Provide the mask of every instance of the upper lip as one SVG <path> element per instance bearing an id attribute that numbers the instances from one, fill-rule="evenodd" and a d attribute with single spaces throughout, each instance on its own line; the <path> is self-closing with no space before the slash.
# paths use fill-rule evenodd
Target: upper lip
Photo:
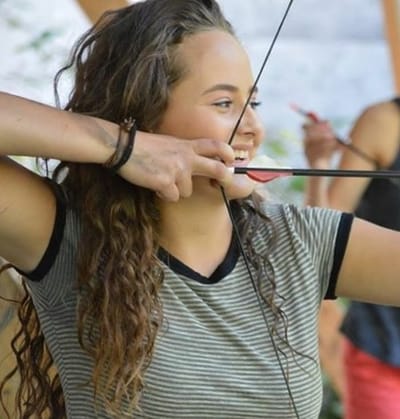
<path id="1" fill-rule="evenodd" d="M 253 147 L 253 144 L 248 144 L 250 143 L 245 144 L 245 143 L 240 144 L 236 144 L 236 143 L 232 145 L 233 150 L 244 151 L 251 151 Z"/>

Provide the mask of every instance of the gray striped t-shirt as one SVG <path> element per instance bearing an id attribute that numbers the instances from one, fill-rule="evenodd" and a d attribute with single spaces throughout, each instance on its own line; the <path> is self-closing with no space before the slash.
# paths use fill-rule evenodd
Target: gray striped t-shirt
<path id="1" fill-rule="evenodd" d="M 282 419 L 296 417 L 269 333 L 242 257 L 238 256 L 232 263 L 225 261 L 225 269 L 220 280 L 208 283 L 196 280 L 191 275 L 174 268 L 179 261 L 165 262 L 165 281 L 161 292 L 164 310 L 164 323 L 157 339 L 154 357 L 145 377 L 145 388 L 140 404 L 142 410 L 130 416 L 138 418 L 183 419 L 214 419 L 255 418 Z M 287 318 L 289 343 L 300 355 L 293 355 L 276 335 L 273 339 L 279 347 L 278 354 L 294 400 L 298 416 L 303 419 L 317 419 L 321 405 L 321 383 L 318 356 L 317 316 L 320 303 L 326 292 L 334 264 L 340 266 L 342 252 L 335 253 L 338 229 L 344 218 L 340 212 L 325 209 L 309 208 L 300 209 L 290 205 L 265 205 L 265 212 L 271 221 L 257 230 L 253 239 L 258 252 L 268 254 L 268 271 L 275 279 L 279 303 Z M 91 374 L 92 362 L 79 346 L 76 325 L 76 310 L 77 296 L 75 288 L 76 250 L 79 243 L 79 221 L 75 213 L 68 209 L 61 244 L 48 272 L 40 281 L 28 281 L 47 342 L 59 371 L 65 397 L 68 418 L 78 419 L 109 418 L 102 409 L 95 411 L 93 403 L 93 388 L 87 384 Z M 263 311 L 270 326 L 274 323 L 270 310 L 263 304 Z M 351 222 L 347 222 L 343 242 L 339 245 L 344 249 Z M 270 284 L 266 279 L 260 286 L 268 292 Z"/>

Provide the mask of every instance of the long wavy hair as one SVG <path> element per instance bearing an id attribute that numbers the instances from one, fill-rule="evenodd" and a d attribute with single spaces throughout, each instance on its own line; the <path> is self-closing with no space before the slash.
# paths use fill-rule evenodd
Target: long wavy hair
<path id="1" fill-rule="evenodd" d="M 96 401 L 102 403 L 113 418 L 130 416 L 138 408 L 146 369 L 151 361 L 157 334 L 162 321 L 162 306 L 159 293 L 163 280 L 163 273 L 157 254 L 159 243 L 159 215 L 154 192 L 131 184 L 116 176 L 112 175 L 100 165 L 63 162 L 58 164 L 52 175 L 54 181 L 62 184 L 68 196 L 68 204 L 80 214 L 81 228 L 77 282 L 79 293 L 77 312 L 78 335 L 81 346 L 95 360 L 92 378 Z M 135 117 L 139 130 L 148 131 L 156 130 L 167 107 L 171 90 L 185 75 L 187 69 L 176 49 L 185 37 L 203 31 L 219 29 L 234 35 L 233 29 L 214 0 L 148 0 L 105 14 L 75 45 L 69 63 L 58 72 L 55 80 L 56 92 L 61 75 L 73 68 L 75 72 L 74 86 L 65 109 L 70 111 L 102 118 L 119 123 L 129 117 Z M 60 380 L 47 347 L 29 292 L 25 287 L 25 295 L 19 307 L 20 330 L 11 343 L 18 364 L 0 385 L 0 392 L 11 377 L 19 372 L 21 383 L 15 399 L 18 418 L 66 418 L 66 413 Z M 239 224 L 249 259 L 255 269 L 258 283 L 266 278 L 271 281 L 271 295 L 262 297 L 278 321 L 283 319 L 284 333 L 279 338 L 287 344 L 285 314 L 274 302 L 276 292 L 273 273 L 265 274 L 270 268 L 264 256 L 256 253 L 252 245 L 252 239 L 260 224 L 269 220 L 259 211 L 259 201 L 255 195 L 241 202 L 242 211 Z"/>
<path id="2" fill-rule="evenodd" d="M 159 295 L 163 274 L 157 255 L 158 245 L 159 217 L 154 192 L 128 183 L 118 176 L 112 175 L 100 165 L 63 162 L 58 164 L 51 177 L 68 192 L 68 203 L 80 214 L 81 228 L 77 283 L 80 296 L 77 309 L 77 321 L 80 345 L 93 357 L 94 365 L 92 380 L 96 397 L 114 417 L 124 417 L 138 408 L 145 372 L 152 358 L 156 336 L 162 320 L 162 306 Z M 72 69 L 75 75 L 74 86 L 65 109 L 70 111 L 106 119 L 118 123 L 129 117 L 134 117 L 139 130 L 149 131 L 156 130 L 167 107 L 171 90 L 184 76 L 186 69 L 176 50 L 185 37 L 203 31 L 218 29 L 234 34 L 231 26 L 214 0 L 147 0 L 106 14 L 75 44 L 69 63 L 57 73 L 55 81 L 56 88 L 63 73 Z M 12 342 L 12 348 L 18 364 L 2 384 L 18 372 L 21 382 L 16 398 L 17 414 L 19 418 L 62 418 L 66 416 L 60 381 L 45 341 L 28 289 L 19 307 L 20 330 Z"/>

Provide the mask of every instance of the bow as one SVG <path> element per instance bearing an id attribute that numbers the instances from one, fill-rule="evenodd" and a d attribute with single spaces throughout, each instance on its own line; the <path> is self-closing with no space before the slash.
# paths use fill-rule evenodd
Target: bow
<path id="1" fill-rule="evenodd" d="M 262 314 L 277 361 L 283 377 L 290 401 L 292 405 L 296 418 L 300 419 L 299 415 L 284 367 L 279 355 L 279 350 L 274 340 L 271 327 L 263 308 L 262 302 L 262 298 L 257 288 L 255 280 L 250 267 L 250 262 L 245 252 L 243 243 L 241 239 L 239 230 L 236 224 L 231 207 L 223 187 L 221 187 L 221 193 L 233 227 L 233 234 L 237 242 L 247 270 L 249 275 L 250 280 L 255 293 L 260 310 Z M 270 44 L 260 69 L 255 80 L 243 107 L 229 139 L 228 144 L 231 144 L 233 140 L 257 86 L 271 54 L 294 0 L 289 0 L 287 7 Z"/>

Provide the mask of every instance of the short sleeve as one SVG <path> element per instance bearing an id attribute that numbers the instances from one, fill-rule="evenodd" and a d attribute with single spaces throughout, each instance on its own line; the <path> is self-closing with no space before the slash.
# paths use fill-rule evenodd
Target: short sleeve
<path id="1" fill-rule="evenodd" d="M 308 289 L 315 281 L 319 287 L 319 298 L 334 298 L 335 288 L 337 279 L 345 252 L 352 223 L 353 216 L 336 210 L 316 207 L 298 207 L 294 205 L 284 204 L 271 207 L 265 212 L 271 216 L 278 238 L 278 247 L 279 257 L 286 261 L 288 267 L 295 266 L 298 273 L 295 281 L 299 292 Z"/>

